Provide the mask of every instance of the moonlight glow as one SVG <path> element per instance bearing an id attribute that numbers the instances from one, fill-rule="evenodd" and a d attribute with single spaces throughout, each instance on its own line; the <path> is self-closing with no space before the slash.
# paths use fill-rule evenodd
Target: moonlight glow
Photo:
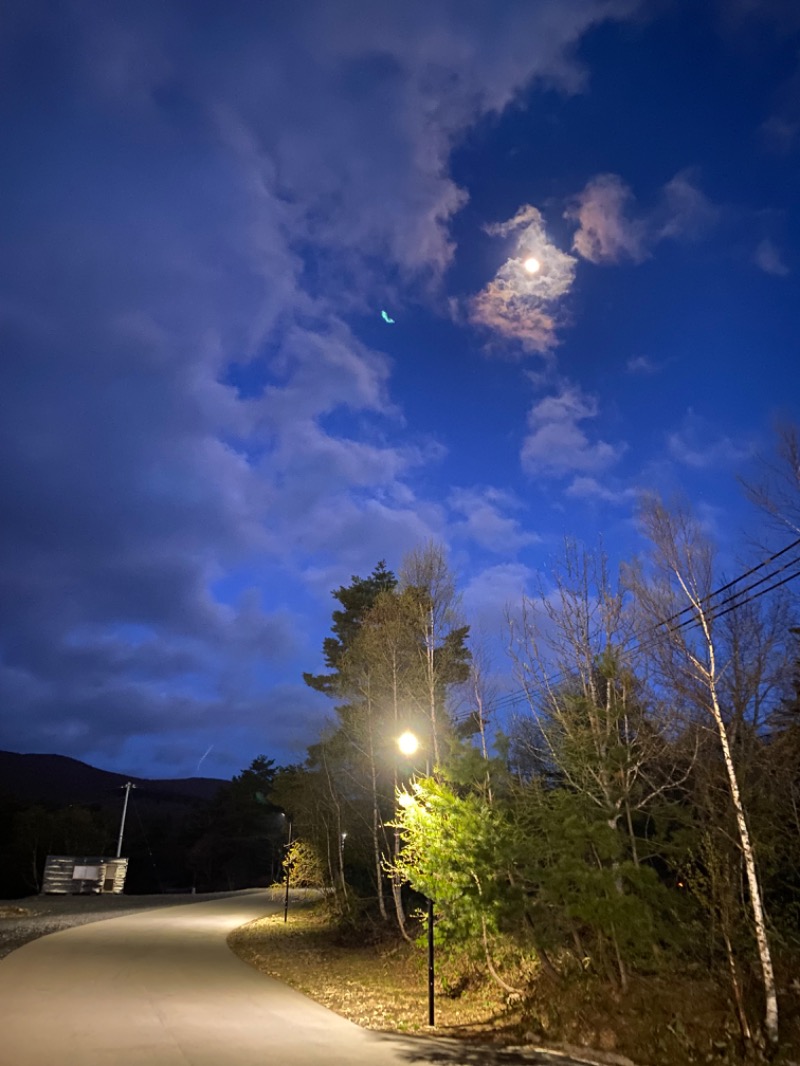
<path id="1" fill-rule="evenodd" d="M 540 261 L 535 257 L 530 257 L 525 260 L 523 265 L 525 270 L 529 273 L 534 274 L 540 270 Z"/>

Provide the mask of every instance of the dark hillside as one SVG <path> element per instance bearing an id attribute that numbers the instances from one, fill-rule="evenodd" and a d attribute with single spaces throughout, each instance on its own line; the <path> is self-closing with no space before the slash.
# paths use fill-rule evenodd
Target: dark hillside
<path id="1" fill-rule="evenodd" d="M 218 779 L 197 777 L 182 779 L 144 779 L 98 769 L 80 761 L 60 755 L 24 754 L 0 751 L 0 793 L 25 805 L 35 804 L 65 806 L 74 804 L 87 805 L 116 801 L 121 788 L 129 779 L 135 784 L 141 801 L 147 800 L 181 802 L 213 799 L 220 787 L 228 782 Z"/>

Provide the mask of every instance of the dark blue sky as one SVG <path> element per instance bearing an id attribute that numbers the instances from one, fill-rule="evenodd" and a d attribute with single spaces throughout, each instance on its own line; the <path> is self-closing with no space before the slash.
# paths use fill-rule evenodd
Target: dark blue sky
<path id="1" fill-rule="evenodd" d="M 160 777 L 202 772 L 229 777 L 262 752 L 281 762 L 300 760 L 328 711 L 300 674 L 318 669 L 336 586 L 433 538 L 447 545 L 468 620 L 501 643 L 502 614 L 546 574 L 564 536 L 603 541 L 615 559 L 637 551 L 636 498 L 643 489 L 688 495 L 733 568 L 757 527 L 737 484 L 771 448 L 774 421 L 798 418 L 800 111 L 800 8 L 789 0 L 666 0 L 340 1 L 98 4 L 30 1 L 7 8 L 0 46 L 0 109 L 5 157 L 0 198 L 0 391 L 3 476 L 0 480 L 0 748 L 69 754 L 108 768 Z M 495 657 L 500 684 L 512 686 L 510 665 Z"/>

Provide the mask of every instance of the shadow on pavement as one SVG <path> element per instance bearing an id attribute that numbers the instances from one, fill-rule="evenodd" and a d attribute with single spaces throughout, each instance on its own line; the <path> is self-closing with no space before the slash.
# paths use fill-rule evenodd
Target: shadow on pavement
<path id="1" fill-rule="evenodd" d="M 398 1056 L 409 1063 L 430 1064 L 442 1064 L 448 1066 L 527 1066 L 591 1066 L 593 1059 L 571 1058 L 562 1053 L 520 1048 L 504 1048 L 485 1043 L 468 1043 L 450 1038 L 373 1033 L 375 1040 L 390 1045 Z"/>

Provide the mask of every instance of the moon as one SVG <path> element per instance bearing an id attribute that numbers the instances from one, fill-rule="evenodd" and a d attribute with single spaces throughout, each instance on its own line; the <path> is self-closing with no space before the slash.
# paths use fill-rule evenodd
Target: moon
<path id="1" fill-rule="evenodd" d="M 541 265 L 539 260 L 534 257 L 528 257 L 523 264 L 524 268 L 528 273 L 533 274 L 537 273 L 540 269 Z"/>

